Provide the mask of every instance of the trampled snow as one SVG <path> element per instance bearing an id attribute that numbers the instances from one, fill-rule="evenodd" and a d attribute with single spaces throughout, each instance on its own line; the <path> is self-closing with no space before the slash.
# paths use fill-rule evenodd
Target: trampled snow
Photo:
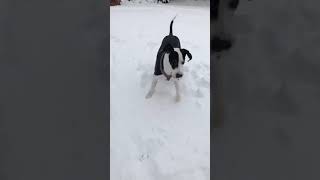
<path id="1" fill-rule="evenodd" d="M 162 4 L 146 3 L 140 4 L 127 2 L 120 6 L 114 6 L 110 8 L 110 52 L 111 60 L 110 64 L 111 128 L 110 144 L 111 148 L 110 156 L 111 160 L 111 180 L 209 180 L 210 172 L 210 74 L 209 68 L 210 64 L 210 21 L 209 2 L 206 7 L 204 1 L 198 5 L 182 4 L 176 3 Z M 173 82 L 164 80 L 159 81 L 152 99 L 144 99 L 151 85 L 157 51 L 164 36 L 168 35 L 170 22 L 177 13 L 178 15 L 173 26 L 173 33 L 180 38 L 182 48 L 188 49 L 193 54 L 193 59 L 185 64 L 184 71 L 184 76 L 181 82 L 181 102 L 174 102 L 175 90 Z"/>

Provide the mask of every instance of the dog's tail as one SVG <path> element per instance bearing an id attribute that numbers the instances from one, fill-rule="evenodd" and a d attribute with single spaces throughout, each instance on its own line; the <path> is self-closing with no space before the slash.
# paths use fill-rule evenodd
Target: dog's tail
<path id="1" fill-rule="evenodd" d="M 173 35 L 172 29 L 173 23 L 175 19 L 177 16 L 177 14 L 172 20 L 170 24 L 170 31 L 169 35 Z"/>

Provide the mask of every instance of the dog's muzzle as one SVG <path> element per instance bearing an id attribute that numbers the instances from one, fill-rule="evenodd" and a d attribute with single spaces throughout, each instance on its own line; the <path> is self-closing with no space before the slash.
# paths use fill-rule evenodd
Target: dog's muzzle
<path id="1" fill-rule="evenodd" d="M 181 78 L 183 75 L 179 73 L 177 73 L 176 76 L 176 78 Z"/>

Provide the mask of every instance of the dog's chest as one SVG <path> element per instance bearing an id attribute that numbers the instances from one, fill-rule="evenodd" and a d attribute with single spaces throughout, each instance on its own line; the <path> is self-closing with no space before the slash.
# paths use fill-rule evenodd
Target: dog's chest
<path id="1" fill-rule="evenodd" d="M 168 75 L 172 75 L 178 72 L 181 72 L 182 71 L 182 67 L 181 63 L 182 59 L 182 55 L 181 51 L 177 48 L 173 49 L 178 53 L 178 57 L 177 61 L 178 65 L 177 67 L 173 68 L 172 64 L 171 64 L 169 59 L 169 55 L 168 53 L 164 54 L 163 61 L 163 71 Z"/>
<path id="2" fill-rule="evenodd" d="M 166 74 L 171 75 L 173 70 L 173 69 L 169 61 L 169 54 L 165 54 L 163 60 L 163 70 L 164 70 Z"/>

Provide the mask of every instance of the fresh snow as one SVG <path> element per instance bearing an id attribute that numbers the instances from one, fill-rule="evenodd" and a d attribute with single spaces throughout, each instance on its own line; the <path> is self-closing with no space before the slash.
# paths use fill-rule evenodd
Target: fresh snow
<path id="1" fill-rule="evenodd" d="M 120 6 L 111 6 L 110 11 L 110 52 L 111 60 L 110 64 L 111 112 L 111 135 L 110 140 L 111 176 L 111 180 L 209 180 L 210 174 L 210 60 L 210 15 L 209 2 L 203 1 L 190 1 L 186 3 L 177 1 L 168 4 L 144 3 L 140 4 L 130 2 L 124 3 Z M 183 48 L 187 49 L 193 54 L 193 59 L 185 64 L 184 71 L 184 76 L 181 81 L 181 101 L 177 103 L 174 100 L 175 92 L 174 83 L 163 80 L 159 81 L 152 99 L 144 99 L 150 87 L 152 79 L 157 51 L 164 36 L 168 35 L 170 20 L 177 14 L 173 27 L 173 33 L 179 37 Z"/>

